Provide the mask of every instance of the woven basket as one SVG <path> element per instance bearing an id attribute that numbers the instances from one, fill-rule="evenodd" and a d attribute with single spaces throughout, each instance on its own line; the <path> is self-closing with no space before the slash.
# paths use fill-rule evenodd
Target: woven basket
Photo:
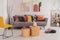
<path id="1" fill-rule="evenodd" d="M 23 29 L 22 27 L 21 32 L 21 36 L 25 37 L 29 37 L 30 35 L 30 28 L 25 28 Z"/>
<path id="2" fill-rule="evenodd" d="M 31 34 L 31 36 L 38 36 L 40 32 L 40 27 L 38 26 L 30 26 Z"/>

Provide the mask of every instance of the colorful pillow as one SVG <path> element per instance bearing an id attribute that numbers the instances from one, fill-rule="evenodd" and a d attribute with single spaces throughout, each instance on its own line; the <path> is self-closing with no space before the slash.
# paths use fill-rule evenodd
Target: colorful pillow
<path id="1" fill-rule="evenodd" d="M 27 16 L 28 21 L 27 19 L 28 22 L 32 22 L 32 17 L 31 16 Z"/>
<path id="2" fill-rule="evenodd" d="M 19 20 L 20 22 L 24 22 L 24 20 L 22 16 L 19 16 Z"/>
<path id="3" fill-rule="evenodd" d="M 37 18 L 37 21 L 43 21 L 44 19 L 44 17 L 42 16 L 37 16 L 36 20 Z"/>
<path id="4" fill-rule="evenodd" d="M 26 22 L 27 20 L 27 16 L 23 16 L 24 21 Z"/>
<path id="5" fill-rule="evenodd" d="M 15 22 L 19 22 L 19 18 L 16 14 L 15 16 L 13 16 Z"/>

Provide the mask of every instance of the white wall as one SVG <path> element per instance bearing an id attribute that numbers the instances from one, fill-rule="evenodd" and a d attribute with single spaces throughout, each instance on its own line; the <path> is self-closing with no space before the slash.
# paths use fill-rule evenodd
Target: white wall
<path id="1" fill-rule="evenodd" d="M 4 22 L 7 23 L 8 23 L 8 19 L 7 10 L 7 0 L 0 0 L 0 16 L 3 16 L 4 18 Z"/>
<path id="2" fill-rule="evenodd" d="M 24 13 L 20 11 L 20 8 L 21 0 L 8 0 L 8 7 L 13 8 L 13 12 L 9 14 L 14 15 L 23 15 L 25 14 L 29 15 L 27 14 L 32 15 L 36 15 L 34 14 L 40 15 L 44 15 L 46 18 L 47 16 L 46 15 L 49 14 L 50 9 L 51 5 L 51 0 L 40 0 L 42 3 L 42 11 L 40 12 L 32 12 L 32 10 L 31 12 L 32 8 L 34 6 L 30 5 L 31 7 L 30 8 L 31 10 L 28 12 L 24 12 Z"/>
<path id="3" fill-rule="evenodd" d="M 8 0 L 8 8 L 12 8 L 13 10 L 13 12 L 9 14 L 14 15 L 22 15 L 26 14 L 29 15 L 27 14 L 32 15 L 36 15 L 34 14 L 40 15 L 44 15 L 46 18 L 49 13 L 50 10 L 51 12 L 52 7 L 54 2 L 56 2 L 56 6 L 54 8 L 58 9 L 57 8 L 59 9 L 59 0 L 38 0 L 42 2 L 42 11 L 40 12 L 33 12 L 31 11 L 33 6 L 31 4 L 30 6 L 30 10 L 31 8 L 30 12 L 21 12 L 20 9 L 20 5 L 22 1 L 23 0 Z"/>
<path id="4" fill-rule="evenodd" d="M 2 2 L 4 1 L 0 0 L 0 14 L 2 17 L 2 10 L 3 6 L 2 8 Z"/>

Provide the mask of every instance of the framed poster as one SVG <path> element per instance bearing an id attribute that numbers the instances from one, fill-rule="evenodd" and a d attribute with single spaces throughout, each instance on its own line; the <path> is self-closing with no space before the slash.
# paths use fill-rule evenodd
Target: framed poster
<path id="1" fill-rule="evenodd" d="M 58 10 L 52 10 L 51 13 L 51 26 L 56 27 L 60 26 L 60 14 Z"/>

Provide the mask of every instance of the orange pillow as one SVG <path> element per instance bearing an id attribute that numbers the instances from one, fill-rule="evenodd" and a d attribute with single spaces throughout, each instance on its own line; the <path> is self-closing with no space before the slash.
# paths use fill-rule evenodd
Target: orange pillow
<path id="1" fill-rule="evenodd" d="M 24 21 L 27 21 L 27 16 L 23 16 Z"/>
<path id="2" fill-rule="evenodd" d="M 37 16 L 37 21 L 41 21 L 45 19 L 44 18 L 43 16 Z"/>
<path id="3" fill-rule="evenodd" d="M 26 21 L 31 22 L 32 22 L 32 17 L 31 16 L 27 16 L 28 20 Z"/>

